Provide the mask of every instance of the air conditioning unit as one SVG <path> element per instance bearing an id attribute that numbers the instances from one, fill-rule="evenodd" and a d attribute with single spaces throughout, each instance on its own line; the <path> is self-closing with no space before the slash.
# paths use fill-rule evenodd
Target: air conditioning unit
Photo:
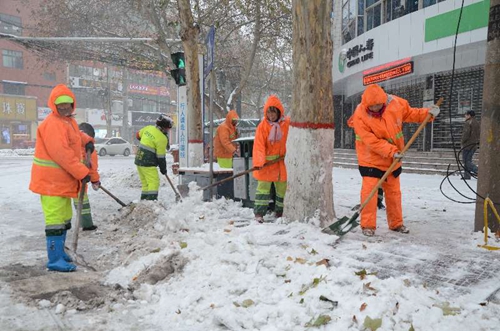
<path id="1" fill-rule="evenodd" d="M 69 83 L 70 87 L 76 88 L 81 87 L 80 84 L 80 78 L 78 77 L 69 77 Z"/>

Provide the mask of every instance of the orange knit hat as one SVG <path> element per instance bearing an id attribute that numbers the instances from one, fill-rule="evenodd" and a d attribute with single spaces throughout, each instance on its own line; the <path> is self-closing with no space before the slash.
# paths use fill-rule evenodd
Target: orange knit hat
<path id="1" fill-rule="evenodd" d="M 387 95 L 383 89 L 378 85 L 376 84 L 372 84 L 367 87 L 364 92 L 362 96 L 362 103 L 367 107 L 368 107 L 379 104 L 385 104 L 387 101 Z"/>

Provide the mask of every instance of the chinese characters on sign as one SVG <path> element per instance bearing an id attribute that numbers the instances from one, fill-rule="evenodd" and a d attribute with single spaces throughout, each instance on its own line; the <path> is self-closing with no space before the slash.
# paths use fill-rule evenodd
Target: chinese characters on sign
<path id="1" fill-rule="evenodd" d="M 399 77 L 413 73 L 413 61 L 410 61 L 385 70 L 369 74 L 363 76 L 363 84 L 364 86 L 384 81 Z"/>
<path id="2" fill-rule="evenodd" d="M 16 110 L 18 114 L 24 115 L 25 113 L 25 104 L 21 103 L 16 103 Z"/>
<path id="3" fill-rule="evenodd" d="M 365 61 L 369 59 L 373 59 L 373 54 L 374 40 L 370 38 L 366 41 L 365 45 L 360 44 L 350 48 L 347 52 L 347 57 L 348 61 L 347 63 L 347 67 L 351 67 Z M 370 52 L 362 55 L 361 54 L 366 52 L 368 51 Z"/>
<path id="4" fill-rule="evenodd" d="M 186 144 L 186 137 L 185 133 L 186 129 L 185 104 L 181 104 L 180 106 L 181 110 L 180 119 L 180 138 L 179 140 L 180 144 L 179 148 L 180 152 L 180 156 L 181 158 L 185 158 L 186 156 L 186 152 L 185 148 Z"/>
<path id="5" fill-rule="evenodd" d="M 10 114 L 12 113 L 11 106 L 10 108 L 10 103 L 8 102 L 3 102 L 3 113 Z"/>

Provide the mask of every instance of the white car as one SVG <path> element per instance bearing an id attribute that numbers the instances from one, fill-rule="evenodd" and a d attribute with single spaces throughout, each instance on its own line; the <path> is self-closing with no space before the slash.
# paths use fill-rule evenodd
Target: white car
<path id="1" fill-rule="evenodd" d="M 96 138 L 95 148 L 99 156 L 111 155 L 109 156 L 120 155 L 129 156 L 132 150 L 132 147 L 130 143 L 121 138 L 115 138 Z"/>

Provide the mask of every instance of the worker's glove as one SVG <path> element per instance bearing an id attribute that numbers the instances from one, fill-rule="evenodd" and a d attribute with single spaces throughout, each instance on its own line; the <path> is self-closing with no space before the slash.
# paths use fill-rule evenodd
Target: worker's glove
<path id="1" fill-rule="evenodd" d="M 91 178 L 90 180 L 90 175 L 85 176 L 81 181 L 83 185 L 84 183 L 84 185 L 88 183 L 89 181 L 90 183 Z"/>
<path id="2" fill-rule="evenodd" d="M 393 155 L 394 159 L 402 159 L 404 155 L 398 152 L 397 152 Z"/>
<path id="3" fill-rule="evenodd" d="M 91 153 L 95 150 L 94 143 L 92 142 L 88 142 L 85 146 L 85 151 Z"/>
<path id="4" fill-rule="evenodd" d="M 440 112 L 440 110 L 439 106 L 435 105 L 434 105 L 429 109 L 429 113 L 434 117 L 437 117 Z"/>
<path id="5" fill-rule="evenodd" d="M 165 168 L 160 168 L 160 172 L 164 175 L 168 174 L 167 173 L 167 169 Z"/>
<path id="6" fill-rule="evenodd" d="M 92 182 L 92 186 L 93 190 L 97 191 L 98 190 L 99 190 L 101 183 L 102 182 L 98 181 L 96 182 Z"/>

